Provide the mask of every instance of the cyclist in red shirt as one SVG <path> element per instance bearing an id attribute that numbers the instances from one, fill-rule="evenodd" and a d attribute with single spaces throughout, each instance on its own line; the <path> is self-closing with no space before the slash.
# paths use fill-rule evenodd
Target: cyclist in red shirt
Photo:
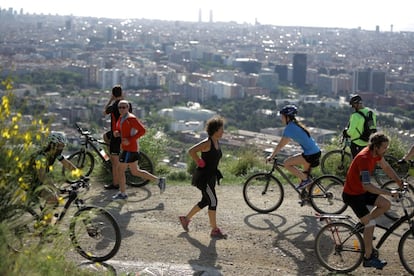
<path id="1" fill-rule="evenodd" d="M 381 270 L 388 262 L 379 260 L 377 254 L 373 254 L 373 237 L 374 229 L 376 224 L 375 219 L 383 214 L 390 208 L 391 204 L 389 200 L 381 195 L 395 196 L 388 190 L 380 188 L 371 182 L 371 176 L 378 163 L 387 175 L 402 187 L 403 182 L 383 157 L 388 148 L 390 139 L 383 133 L 378 132 L 371 135 L 367 146 L 358 153 L 353 160 L 347 173 L 342 195 L 344 202 L 350 206 L 360 221 L 365 227 L 363 233 L 365 249 L 365 254 L 363 264 L 364 267 L 374 267 Z M 370 213 L 368 205 L 375 206 Z"/>

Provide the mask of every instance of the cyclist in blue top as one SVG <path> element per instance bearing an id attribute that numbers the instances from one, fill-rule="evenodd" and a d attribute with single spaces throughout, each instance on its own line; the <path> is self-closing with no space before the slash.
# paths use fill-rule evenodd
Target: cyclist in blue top
<path id="1" fill-rule="evenodd" d="M 292 156 L 285 159 L 284 166 L 289 172 L 301 179 L 300 183 L 296 188 L 301 190 L 313 182 L 309 177 L 310 168 L 318 166 L 320 160 L 321 152 L 319 147 L 315 141 L 311 136 L 309 130 L 301 123 L 296 120 L 297 108 L 295 105 L 287 105 L 280 110 L 281 122 L 286 125 L 281 139 L 271 155 L 267 157 L 267 161 L 271 161 L 283 147 L 287 145 L 292 140 L 298 143 L 302 147 L 303 152 Z M 303 166 L 303 171 L 298 168 L 297 166 Z"/>

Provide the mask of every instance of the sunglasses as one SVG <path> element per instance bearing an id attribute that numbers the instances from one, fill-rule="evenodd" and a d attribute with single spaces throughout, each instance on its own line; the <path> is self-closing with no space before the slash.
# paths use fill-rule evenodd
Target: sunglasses
<path id="1" fill-rule="evenodd" d="M 128 106 L 118 106 L 118 109 L 124 109 L 128 108 Z"/>

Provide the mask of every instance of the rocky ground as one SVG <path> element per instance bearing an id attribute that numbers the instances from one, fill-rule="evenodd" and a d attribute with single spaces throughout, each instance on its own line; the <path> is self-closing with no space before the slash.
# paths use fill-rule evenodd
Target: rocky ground
<path id="1" fill-rule="evenodd" d="M 200 195 L 197 189 L 190 185 L 172 186 L 167 184 L 167 189 L 161 196 L 156 185 L 148 185 L 142 188 L 128 187 L 129 200 L 125 202 L 109 200 L 114 191 L 106 191 L 97 183 L 88 194 L 88 203 L 107 207 L 119 222 L 123 238 L 121 248 L 115 257 L 105 265 L 119 274 L 140 275 L 333 275 L 319 265 L 313 250 L 315 236 L 323 224 L 315 219 L 313 208 L 309 206 L 299 207 L 297 194 L 289 187 L 285 188 L 285 199 L 280 208 L 271 214 L 259 214 L 250 209 L 243 200 L 242 185 L 218 186 L 217 191 L 219 200 L 218 217 L 219 226 L 229 235 L 227 240 L 211 240 L 206 209 L 201 211 L 190 224 L 190 232 L 185 234 L 178 220 L 178 215 L 184 215 L 199 200 Z M 397 251 L 399 235 L 393 235 L 383 246 L 380 251 L 381 257 L 387 260 L 389 264 L 382 271 L 360 267 L 351 275 L 408 275 L 400 263 Z M 377 228 L 375 236 L 380 236 L 383 231 Z M 86 266 L 85 260 L 79 259 Z"/>

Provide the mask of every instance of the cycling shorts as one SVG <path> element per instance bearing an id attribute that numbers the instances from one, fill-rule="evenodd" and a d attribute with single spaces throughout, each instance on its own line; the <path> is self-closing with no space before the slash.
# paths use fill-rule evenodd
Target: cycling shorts
<path id="1" fill-rule="evenodd" d="M 367 206 L 369 205 L 374 207 L 375 203 L 375 202 L 379 195 L 367 192 L 366 193 L 359 195 L 351 195 L 344 193 L 342 193 L 343 202 L 350 206 L 358 218 L 361 218 L 365 216 L 370 213 L 370 211 Z"/>
<path id="2" fill-rule="evenodd" d="M 303 155 L 301 156 L 312 166 L 310 167 L 315 167 L 319 166 L 320 162 L 321 153 L 319 150 L 319 152 L 314 154 L 308 155 L 301 154 Z"/>
<path id="3" fill-rule="evenodd" d="M 119 161 L 122 163 L 131 163 L 135 162 L 139 160 L 139 152 L 136 152 L 122 151 L 119 157 Z"/>

